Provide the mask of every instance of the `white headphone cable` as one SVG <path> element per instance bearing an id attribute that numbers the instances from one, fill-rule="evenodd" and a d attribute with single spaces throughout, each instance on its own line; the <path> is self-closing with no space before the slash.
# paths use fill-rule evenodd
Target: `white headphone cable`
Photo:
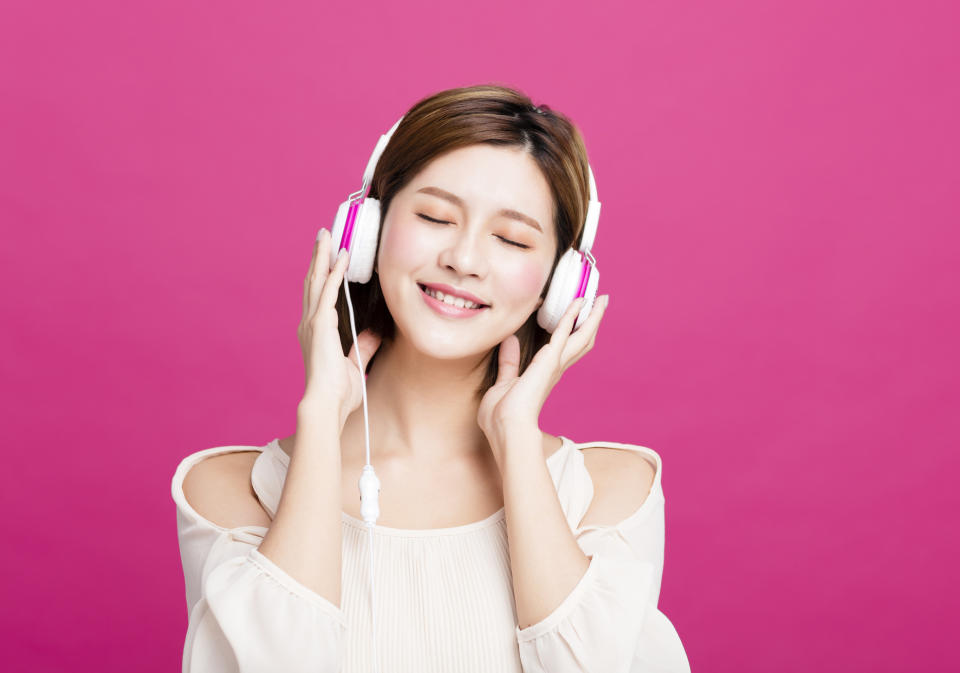
<path id="1" fill-rule="evenodd" d="M 372 631 L 374 671 L 379 673 L 379 661 L 377 653 L 376 622 L 373 551 L 373 527 L 379 515 L 378 499 L 380 484 L 373 467 L 370 463 L 370 447 L 367 398 L 365 380 L 365 367 L 361 357 L 355 325 L 354 314 L 348 282 L 344 271 L 343 283 L 349 312 L 351 332 L 356 350 L 357 362 L 361 375 L 366 451 L 366 462 L 358 484 L 361 496 L 361 514 L 368 530 L 368 549 Z"/>

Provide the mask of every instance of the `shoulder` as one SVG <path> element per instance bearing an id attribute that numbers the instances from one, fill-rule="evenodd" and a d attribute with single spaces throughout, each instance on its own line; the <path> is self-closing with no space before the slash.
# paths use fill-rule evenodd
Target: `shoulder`
<path id="1" fill-rule="evenodd" d="M 218 526 L 229 528 L 252 525 L 270 526 L 270 517 L 260 503 L 252 487 L 251 474 L 254 462 L 262 453 L 258 450 L 232 450 L 223 452 L 201 452 L 192 456 L 182 477 L 182 494 L 187 503 L 200 516 Z"/>
<path id="2" fill-rule="evenodd" d="M 635 513 L 644 505 L 655 484 L 658 474 L 659 458 L 655 452 L 636 445 L 603 442 L 578 445 L 583 457 L 585 466 L 593 483 L 594 497 L 580 525 L 613 526 Z"/>

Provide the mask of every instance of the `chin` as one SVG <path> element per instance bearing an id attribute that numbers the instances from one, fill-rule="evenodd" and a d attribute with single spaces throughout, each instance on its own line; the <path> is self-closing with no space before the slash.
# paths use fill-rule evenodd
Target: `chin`
<path id="1" fill-rule="evenodd" d="M 384 295 L 398 331 L 418 351 L 436 360 L 459 360 L 478 359 L 486 355 L 507 337 L 518 330 L 524 323 L 527 316 L 516 316 L 517 324 L 512 330 L 501 315 L 502 311 L 491 307 L 484 309 L 485 315 L 463 318 L 448 318 L 441 315 L 423 301 L 419 286 L 414 283 L 412 296 L 397 297 L 402 315 L 392 309 L 390 293 L 384 287 Z M 487 313 L 496 310 L 496 315 Z"/>
<path id="2" fill-rule="evenodd" d="M 446 329 L 441 326 L 431 326 L 421 323 L 411 328 L 403 330 L 404 335 L 418 351 L 434 359 L 445 360 L 477 359 L 489 353 L 499 342 L 485 339 L 480 335 L 451 327 Z"/>

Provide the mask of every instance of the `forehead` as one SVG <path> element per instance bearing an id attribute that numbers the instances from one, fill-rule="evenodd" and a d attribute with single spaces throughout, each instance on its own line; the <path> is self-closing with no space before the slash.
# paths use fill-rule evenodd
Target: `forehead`
<path id="1" fill-rule="evenodd" d="M 549 183 L 534 159 L 522 149 L 479 144 L 450 151 L 435 158 L 426 165 L 406 188 L 412 193 L 425 186 L 439 187 L 461 197 L 471 215 L 489 213 L 505 208 L 517 210 L 538 220 L 549 236 L 553 228 L 553 198 Z M 420 195 L 428 200 L 436 197 Z"/>

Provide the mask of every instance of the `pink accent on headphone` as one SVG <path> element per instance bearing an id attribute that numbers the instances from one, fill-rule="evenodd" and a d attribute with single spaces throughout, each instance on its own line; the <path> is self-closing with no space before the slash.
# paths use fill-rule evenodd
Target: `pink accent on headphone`
<path id="1" fill-rule="evenodd" d="M 589 274 L 589 269 L 590 267 L 585 255 L 582 251 L 578 251 L 581 257 L 582 265 L 581 276 L 578 289 L 574 299 L 584 297 L 587 289 Z"/>
<path id="2" fill-rule="evenodd" d="M 360 204 L 360 200 L 355 200 L 348 209 L 343 235 L 341 236 L 340 249 L 349 249 L 357 213 Z"/>

